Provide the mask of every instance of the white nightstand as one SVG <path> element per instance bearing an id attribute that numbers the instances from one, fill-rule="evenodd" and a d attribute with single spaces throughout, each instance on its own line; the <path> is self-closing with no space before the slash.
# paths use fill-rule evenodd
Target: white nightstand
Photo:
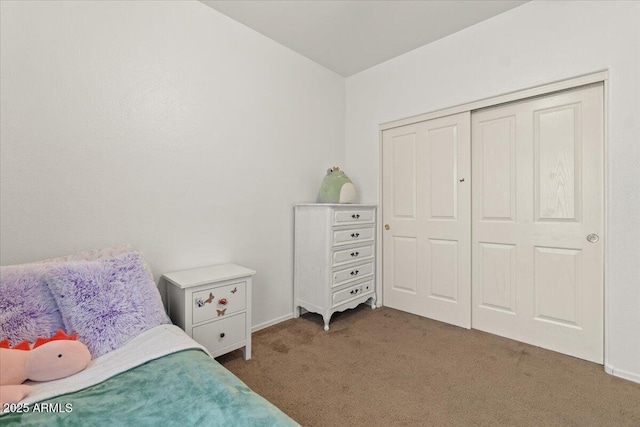
<path id="1" fill-rule="evenodd" d="M 248 361 L 251 357 L 251 281 L 255 271 L 233 264 L 224 264 L 175 272 L 162 275 L 171 284 L 167 288 L 168 310 L 173 323 L 184 329 L 187 334 L 205 347 L 214 358 L 244 346 L 244 358 Z"/>

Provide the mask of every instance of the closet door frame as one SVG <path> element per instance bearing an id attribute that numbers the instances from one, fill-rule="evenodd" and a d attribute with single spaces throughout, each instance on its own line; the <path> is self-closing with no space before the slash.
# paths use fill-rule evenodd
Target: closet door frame
<path id="1" fill-rule="evenodd" d="M 603 241 L 603 264 L 604 338 L 604 368 L 607 373 L 612 374 L 608 361 L 609 349 L 609 311 L 608 303 L 609 299 L 608 262 L 609 247 L 608 246 L 609 190 L 608 132 L 609 124 L 608 109 L 609 76 L 608 69 L 596 72 L 528 88 L 427 113 L 380 124 L 378 131 L 378 199 L 381 207 L 377 211 L 378 236 L 382 236 L 384 232 L 382 197 L 383 183 L 382 170 L 382 153 L 383 131 L 394 128 L 464 112 L 471 112 L 475 110 L 530 98 L 597 83 L 603 83 L 603 97 L 604 101 L 603 110 L 604 115 L 603 120 L 604 129 L 603 140 L 603 174 L 604 178 L 603 187 L 604 191 L 603 208 L 603 228 L 604 232 Z M 380 261 L 376 263 L 376 290 L 378 297 L 377 307 L 381 307 L 384 303 L 384 295 L 382 291 L 383 245 L 379 244 L 376 250 L 376 257 Z"/>

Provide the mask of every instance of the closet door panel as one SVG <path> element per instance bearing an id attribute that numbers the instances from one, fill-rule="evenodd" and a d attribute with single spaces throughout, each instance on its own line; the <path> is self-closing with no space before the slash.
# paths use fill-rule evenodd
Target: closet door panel
<path id="1" fill-rule="evenodd" d="M 406 134 L 401 134 L 393 138 L 393 142 L 391 146 L 391 153 L 393 168 L 393 175 L 391 179 L 394 190 L 392 202 L 392 210 L 394 218 L 406 218 L 411 219 L 415 218 L 416 206 L 416 167 L 415 163 L 417 135 L 414 131 Z"/>
<path id="2" fill-rule="evenodd" d="M 428 169 L 430 173 L 428 177 L 428 186 L 427 203 L 430 207 L 429 219 L 448 219 L 455 220 L 457 216 L 457 152 L 457 126 L 451 125 L 442 128 L 428 129 L 426 141 L 428 151 L 427 155 Z"/>
<path id="3" fill-rule="evenodd" d="M 383 221 L 390 229 L 383 229 L 383 300 L 385 305 L 427 317 L 465 327 L 470 326 L 470 113 L 464 113 L 383 131 Z M 403 172 L 396 172 L 401 167 Z"/>
<path id="4" fill-rule="evenodd" d="M 475 328 L 599 363 L 603 363 L 603 248 L 601 239 L 603 228 L 603 87 L 599 84 L 485 109 L 472 114 L 473 160 L 473 203 L 472 243 L 473 247 L 472 324 Z"/>
<path id="5" fill-rule="evenodd" d="M 481 172 L 478 176 L 479 180 L 478 184 L 480 189 L 479 195 L 480 199 L 482 220 L 515 221 L 515 215 L 516 188 L 515 171 L 516 148 L 515 143 L 515 116 L 509 115 L 485 121 L 478 124 L 481 137 L 479 141 L 479 153 L 482 157 Z"/>

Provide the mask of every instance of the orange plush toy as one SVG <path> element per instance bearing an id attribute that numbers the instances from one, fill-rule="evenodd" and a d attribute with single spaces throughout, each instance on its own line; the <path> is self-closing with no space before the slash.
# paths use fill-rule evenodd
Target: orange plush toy
<path id="1" fill-rule="evenodd" d="M 77 335 L 70 336 L 60 329 L 52 338 L 38 338 L 32 348 L 26 340 L 10 348 L 8 340 L 0 341 L 0 404 L 20 402 L 28 393 L 32 387 L 22 384 L 25 380 L 40 381 L 48 381 L 67 377 L 83 370 L 91 360 L 91 356 L 87 347 L 77 340 Z"/>

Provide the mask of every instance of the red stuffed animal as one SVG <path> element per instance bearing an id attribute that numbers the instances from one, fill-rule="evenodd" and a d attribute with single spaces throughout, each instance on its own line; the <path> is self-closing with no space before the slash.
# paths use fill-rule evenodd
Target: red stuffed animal
<path id="1" fill-rule="evenodd" d="M 0 341 L 0 404 L 20 402 L 29 392 L 32 387 L 22 384 L 25 380 L 40 381 L 48 381 L 67 377 L 83 370 L 91 360 L 91 356 L 87 347 L 77 340 L 77 335 L 70 336 L 60 329 L 52 338 L 38 338 L 32 348 L 26 340 L 10 348 L 8 339 Z"/>

